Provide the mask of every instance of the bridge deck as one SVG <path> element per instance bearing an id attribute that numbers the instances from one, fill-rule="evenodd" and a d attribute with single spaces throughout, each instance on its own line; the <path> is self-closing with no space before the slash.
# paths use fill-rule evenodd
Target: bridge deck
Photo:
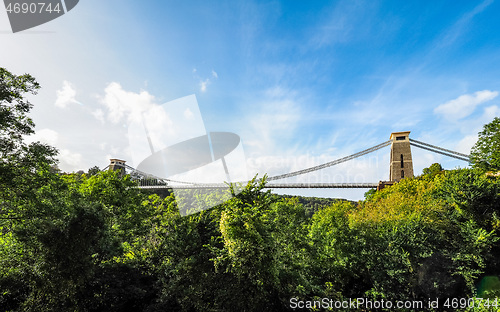
<path id="1" fill-rule="evenodd" d="M 279 189 L 286 188 L 284 189 L 297 188 L 377 188 L 378 183 L 271 183 L 273 184 L 268 184 L 263 188 L 272 189 Z M 139 188 L 144 189 L 207 189 L 217 189 L 226 188 L 229 186 L 225 184 L 198 184 L 196 185 L 167 185 L 145 186 L 139 186 Z"/>

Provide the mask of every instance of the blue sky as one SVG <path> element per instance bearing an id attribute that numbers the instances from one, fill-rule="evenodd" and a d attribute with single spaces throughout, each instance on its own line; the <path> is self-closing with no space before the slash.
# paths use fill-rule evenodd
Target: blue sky
<path id="1" fill-rule="evenodd" d="M 42 85 L 42 90 L 31 100 L 35 105 L 32 115 L 38 132 L 35 138 L 55 145 L 60 151 L 60 168 L 67 171 L 85 170 L 95 165 L 105 167 L 110 157 L 130 159 L 126 120 L 115 116 L 129 113 L 140 102 L 164 103 L 195 93 L 207 131 L 231 131 L 241 136 L 249 174 L 260 173 L 278 174 L 300 169 L 349 155 L 387 140 L 392 131 L 411 131 L 412 138 L 453 150 L 468 153 L 483 125 L 500 115 L 499 91 L 500 85 L 500 3 L 493 1 L 228 1 L 109 1 L 81 0 L 74 9 L 58 19 L 26 31 L 12 34 L 5 10 L 0 10 L 0 65 L 17 74 L 32 73 Z M 322 172 L 288 181 L 341 182 L 375 182 L 388 179 L 389 147 L 379 152 Z M 413 150 L 415 173 L 437 161 L 450 169 L 467 164 L 421 150 Z M 364 191 L 300 191 L 308 195 L 360 198 Z M 111 96 L 123 100 L 113 103 L 107 101 Z"/>

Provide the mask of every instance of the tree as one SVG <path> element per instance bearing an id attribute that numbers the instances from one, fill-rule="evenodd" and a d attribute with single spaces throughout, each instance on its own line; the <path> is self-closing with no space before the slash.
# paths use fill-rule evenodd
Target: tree
<path id="1" fill-rule="evenodd" d="M 496 171 L 500 170 L 500 117 L 495 117 L 492 122 L 484 125 L 483 130 L 477 135 L 479 136 L 478 140 L 471 150 L 470 156 L 473 167 L 476 168 L 487 171 Z"/>
<path id="2" fill-rule="evenodd" d="M 376 189 L 372 189 L 368 190 L 368 191 L 364 193 L 364 198 L 366 199 L 370 199 L 377 191 Z"/>
<path id="3" fill-rule="evenodd" d="M 89 176 L 77 174 L 61 175 L 56 168 L 56 149 L 38 142 L 27 144 L 23 137 L 34 133 L 34 122 L 27 116 L 33 105 L 25 97 L 26 93 L 36 94 L 40 86 L 31 75 L 17 76 L 0 67 L 0 310 L 5 311 L 107 311 L 144 310 L 141 305 L 152 298 L 151 279 L 144 269 L 120 262 L 131 243 L 150 229 L 145 219 L 151 219 L 155 207 L 149 204 L 128 176 L 122 178 L 115 172 L 106 172 Z M 95 167 L 88 170 L 95 173 L 99 169 Z M 144 291 L 137 291 L 138 287 Z"/>
<path id="4" fill-rule="evenodd" d="M 21 140 L 23 135 L 34 133 L 34 122 L 26 115 L 32 107 L 32 104 L 23 97 L 24 93 L 28 92 L 35 94 L 40 87 L 33 77 L 28 74 L 17 76 L 11 73 L 4 68 L 0 68 L 0 135 L 2 139 L 1 152 L 5 153 L 10 146 L 10 151 L 16 147 L 11 144 L 7 144 L 7 139 L 14 140 Z"/>
<path id="5" fill-rule="evenodd" d="M 3 189 L 0 193 L 0 220 L 11 220 L 21 217 L 25 212 L 23 201 L 29 198 L 33 198 L 33 194 L 37 189 L 45 184 L 50 175 L 44 175 L 43 172 L 49 172 L 56 163 L 57 149 L 36 141 L 28 145 L 24 141 L 24 136 L 34 133 L 34 123 L 27 115 L 33 105 L 24 97 L 26 93 L 35 94 L 40 87 L 33 77 L 28 74 L 17 76 L 0 67 L 0 189 Z M 10 206 L 9 203 L 17 203 Z"/>
<path id="6" fill-rule="evenodd" d="M 45 156 L 51 156 L 48 158 L 55 156 L 55 150 L 37 142 L 27 146 L 23 141 L 23 136 L 33 134 L 35 125 L 30 117 L 26 116 L 33 106 L 29 101 L 24 98 L 25 93 L 29 93 L 36 94 L 40 86 L 32 76 L 28 74 L 17 76 L 11 73 L 4 68 L 0 68 L 0 161 L 0 165 L 4 166 L 10 164 L 19 157 L 28 156 L 28 154 L 36 152 L 45 152 Z"/>
<path id="7" fill-rule="evenodd" d="M 438 163 L 435 163 L 430 166 L 431 167 L 425 168 L 423 170 L 423 174 L 426 175 L 430 175 L 432 176 L 444 170 L 442 166 Z"/>
<path id="8" fill-rule="evenodd" d="M 97 166 L 93 166 L 95 167 L 89 168 L 87 175 L 88 173 L 88 176 L 92 176 L 97 174 L 101 171 L 99 167 Z"/>

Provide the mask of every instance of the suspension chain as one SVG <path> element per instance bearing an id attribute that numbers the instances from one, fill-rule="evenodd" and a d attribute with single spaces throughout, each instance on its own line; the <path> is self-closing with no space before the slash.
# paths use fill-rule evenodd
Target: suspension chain
<path id="1" fill-rule="evenodd" d="M 459 156 L 449 153 L 440 150 L 429 148 L 431 147 L 422 146 L 418 144 L 414 143 L 410 143 L 410 145 L 423 149 L 433 152 L 437 153 L 450 157 L 458 159 L 463 161 L 470 162 L 470 160 L 467 156 L 461 157 L 463 156 Z"/>
<path id="2" fill-rule="evenodd" d="M 412 142 L 429 147 L 433 148 L 434 149 L 439 150 L 452 154 L 465 158 L 469 159 L 469 155 L 464 154 L 450 150 L 446 149 L 436 146 L 423 142 L 415 140 L 410 138 L 410 142 Z M 452 157 L 454 156 L 448 155 L 446 156 L 450 156 Z M 417 146 L 416 144 L 415 146 Z"/>
<path id="3" fill-rule="evenodd" d="M 318 170 L 326 168 L 345 162 L 370 153 L 387 146 L 393 142 L 390 140 L 385 142 L 384 142 L 368 149 L 362 151 L 342 158 L 319 165 L 305 169 L 285 174 L 279 175 L 274 176 L 267 179 L 269 181 L 287 178 L 312 172 Z"/>

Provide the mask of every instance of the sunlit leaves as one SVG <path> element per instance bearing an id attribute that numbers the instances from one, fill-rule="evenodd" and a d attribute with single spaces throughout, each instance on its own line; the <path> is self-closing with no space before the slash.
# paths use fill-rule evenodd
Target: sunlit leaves
<path id="1" fill-rule="evenodd" d="M 491 122 L 483 126 L 483 130 L 478 135 L 478 140 L 472 149 L 470 155 L 472 163 L 474 167 L 485 171 L 491 170 L 492 171 L 500 171 L 500 117 L 495 117 Z"/>

